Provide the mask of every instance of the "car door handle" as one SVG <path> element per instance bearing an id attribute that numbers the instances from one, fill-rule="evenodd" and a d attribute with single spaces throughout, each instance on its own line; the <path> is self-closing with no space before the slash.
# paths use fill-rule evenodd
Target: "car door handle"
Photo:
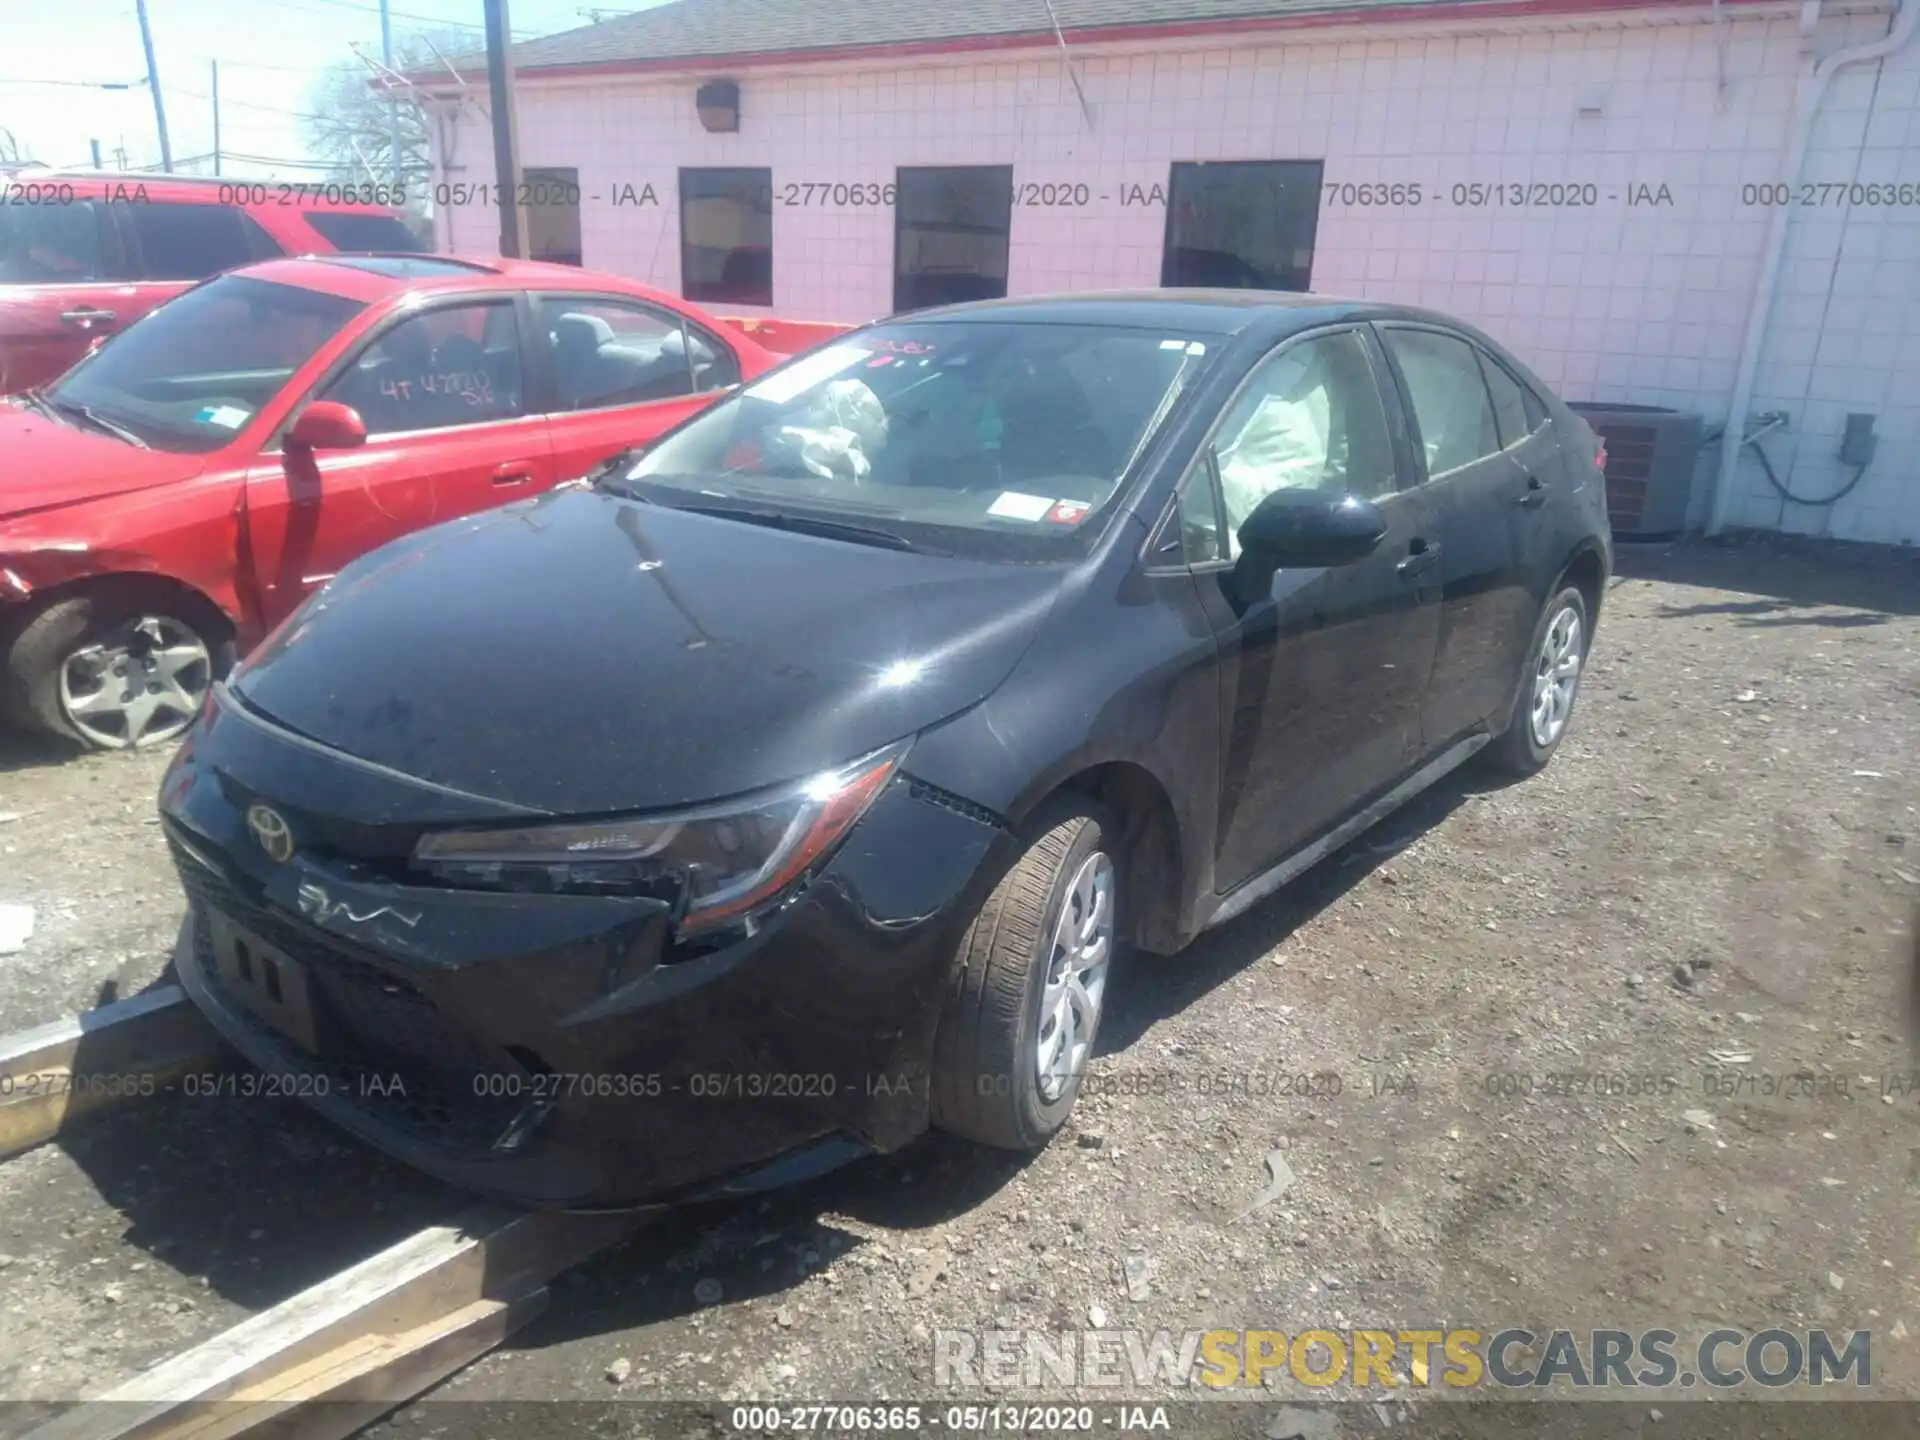
<path id="1" fill-rule="evenodd" d="M 1438 561 L 1442 549 L 1438 542 L 1430 542 L 1422 538 L 1415 538 L 1409 545 L 1409 555 L 1396 565 L 1396 572 L 1404 579 L 1419 575 Z"/>
<path id="2" fill-rule="evenodd" d="M 524 464 L 517 462 L 507 462 L 495 468 L 490 476 L 492 485 L 499 487 L 515 486 L 529 482 L 532 478 L 532 470 Z"/>
<path id="3" fill-rule="evenodd" d="M 96 322 L 103 323 L 111 323 L 117 319 L 117 312 L 111 309 L 93 308 L 79 308 L 61 313 L 60 318 L 64 321 L 84 328 Z"/>
<path id="4" fill-rule="evenodd" d="M 1516 500 L 1516 504 L 1523 508 L 1537 508 L 1546 500 L 1546 488 L 1544 482 L 1537 476 L 1528 474 L 1524 491 Z"/>

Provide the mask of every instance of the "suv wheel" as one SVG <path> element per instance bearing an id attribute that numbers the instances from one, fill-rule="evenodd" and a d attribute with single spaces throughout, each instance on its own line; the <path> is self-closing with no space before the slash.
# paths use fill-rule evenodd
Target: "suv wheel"
<path id="1" fill-rule="evenodd" d="M 167 601 L 106 587 L 50 603 L 18 626 L 4 650 L 4 705 L 12 719 L 100 750 L 163 743 L 182 734 L 196 717 L 215 679 L 230 664 L 232 647 L 211 625 L 181 617 Z"/>
<path id="2" fill-rule="evenodd" d="M 1576 587 L 1568 586 L 1560 590 L 1543 609 L 1532 640 L 1506 731 L 1483 752 L 1491 765 L 1506 773 L 1523 776 L 1539 772 L 1551 759 L 1565 733 L 1573 709 L 1591 635 L 1585 599 Z"/>
<path id="3" fill-rule="evenodd" d="M 1094 1044 L 1117 939 L 1122 876 L 1109 848 L 1119 831 L 1102 810 L 1077 797 L 1043 813 L 1030 846 L 987 899 L 962 942 L 960 962 L 940 1020 L 934 1058 L 933 1123 L 940 1128 L 983 1144 L 1015 1151 L 1037 1151 L 1049 1142 L 1070 1113 Z"/>

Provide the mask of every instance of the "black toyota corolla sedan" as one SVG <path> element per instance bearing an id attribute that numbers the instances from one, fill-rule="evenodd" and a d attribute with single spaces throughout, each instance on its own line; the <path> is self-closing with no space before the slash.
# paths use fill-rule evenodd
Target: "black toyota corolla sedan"
<path id="1" fill-rule="evenodd" d="M 1168 953 L 1248 907 L 1470 756 L 1523 775 L 1546 764 L 1564 735 L 1611 565 L 1599 445 L 1592 430 L 1492 339 L 1432 312 L 1310 296 L 1167 290 L 974 304 L 878 323 L 775 369 L 592 481 L 397 541 L 327 583 L 214 693 L 163 783 L 163 822 L 192 905 L 177 961 L 181 983 L 238 1050 L 365 1140 L 458 1184 L 544 1206 L 617 1207 L 763 1189 L 940 1128 L 996 1147 L 1038 1149 L 1066 1120 L 1094 1045 L 1117 948 Z"/>

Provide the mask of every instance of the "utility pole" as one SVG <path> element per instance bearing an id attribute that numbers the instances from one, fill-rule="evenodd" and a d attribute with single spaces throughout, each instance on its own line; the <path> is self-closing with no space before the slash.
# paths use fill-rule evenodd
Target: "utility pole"
<path id="1" fill-rule="evenodd" d="M 104 169 L 99 139 L 90 139 L 90 145 L 92 161 L 92 168 L 97 171 Z"/>
<path id="2" fill-rule="evenodd" d="M 172 173 L 172 157 L 162 94 L 145 0 L 135 0 L 146 64 L 148 87 L 151 93 L 155 112 L 163 170 Z"/>
<path id="3" fill-rule="evenodd" d="M 524 258 L 528 249 L 526 215 L 519 201 L 519 162 L 511 51 L 511 36 L 507 0 L 483 0 L 487 51 L 498 208 L 501 219 L 500 247 L 503 257 Z"/>
<path id="4" fill-rule="evenodd" d="M 391 183 L 397 192 L 402 183 L 402 167 L 398 99 L 389 82 L 388 87 L 389 132 Z M 388 71 L 392 73 L 394 61 L 389 6 L 389 0 L 379 0 L 382 46 L 382 61 Z"/>
<path id="5" fill-rule="evenodd" d="M 211 90 L 213 133 L 212 167 L 215 177 L 221 176 L 221 135 L 220 112 L 219 63 L 217 59 L 211 61 Z"/>

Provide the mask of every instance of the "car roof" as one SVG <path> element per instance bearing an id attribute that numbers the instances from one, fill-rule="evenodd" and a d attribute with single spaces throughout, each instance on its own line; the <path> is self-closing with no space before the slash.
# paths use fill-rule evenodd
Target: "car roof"
<path id="1" fill-rule="evenodd" d="M 1023 323 L 1126 326 L 1228 335 L 1277 316 L 1286 317 L 1289 331 L 1341 320 L 1395 318 L 1421 319 L 1458 324 L 1436 313 L 1355 298 L 1306 293 L 1240 289 L 1164 288 L 1084 292 L 971 302 L 893 317 L 894 321 L 938 323 L 982 318 Z"/>
<path id="2" fill-rule="evenodd" d="M 541 290 L 603 293 L 650 301 L 674 310 L 685 310 L 685 303 L 666 293 L 619 276 L 563 264 L 489 257 L 439 255 L 424 253 L 347 253 L 316 254 L 259 262 L 228 273 L 272 283 L 285 284 L 369 303 L 402 294 L 484 293 Z"/>

